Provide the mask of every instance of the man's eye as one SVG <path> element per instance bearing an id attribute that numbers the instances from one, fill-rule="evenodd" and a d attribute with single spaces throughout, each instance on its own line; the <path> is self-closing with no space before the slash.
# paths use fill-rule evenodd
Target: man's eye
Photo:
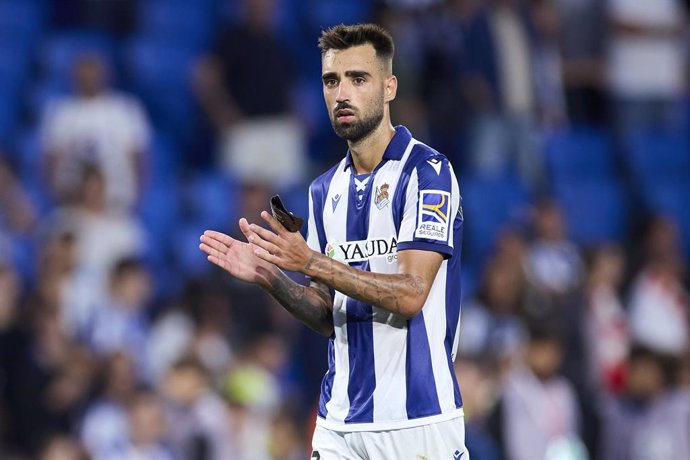
<path id="1" fill-rule="evenodd" d="M 337 80 L 332 79 L 330 80 L 325 80 L 324 84 L 328 87 L 333 87 L 337 85 Z"/>
<path id="2" fill-rule="evenodd" d="M 365 79 L 362 77 L 358 77 L 354 79 L 354 83 L 357 85 L 360 85 L 365 83 Z"/>

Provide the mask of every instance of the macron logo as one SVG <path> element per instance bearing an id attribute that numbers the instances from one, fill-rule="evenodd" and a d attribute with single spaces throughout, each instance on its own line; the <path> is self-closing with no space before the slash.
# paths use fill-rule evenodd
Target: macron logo
<path id="1" fill-rule="evenodd" d="M 441 160 L 435 159 L 429 159 L 431 160 L 427 160 L 427 163 L 436 171 L 437 175 L 440 175 L 441 166 L 442 164 Z"/>
<path id="2" fill-rule="evenodd" d="M 333 212 L 334 212 L 338 204 L 341 197 L 341 196 L 342 195 L 338 194 L 332 197 L 332 208 Z"/>

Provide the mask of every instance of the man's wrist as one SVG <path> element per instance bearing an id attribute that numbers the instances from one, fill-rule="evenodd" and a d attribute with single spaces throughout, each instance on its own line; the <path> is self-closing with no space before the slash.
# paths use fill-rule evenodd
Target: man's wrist
<path id="1" fill-rule="evenodd" d="M 318 273 L 318 263 L 320 258 L 325 256 L 316 252 L 312 250 L 306 263 L 302 271 L 303 274 L 312 278 L 315 278 Z"/>

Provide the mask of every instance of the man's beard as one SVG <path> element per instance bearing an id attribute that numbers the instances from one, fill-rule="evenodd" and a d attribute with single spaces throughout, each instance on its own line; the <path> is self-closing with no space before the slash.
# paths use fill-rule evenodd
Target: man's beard
<path id="1" fill-rule="evenodd" d="M 353 143 L 357 143 L 366 137 L 379 126 L 383 119 L 384 115 L 384 111 L 380 110 L 369 117 L 352 123 L 339 124 L 335 115 L 331 121 L 335 133 L 341 138 Z"/>

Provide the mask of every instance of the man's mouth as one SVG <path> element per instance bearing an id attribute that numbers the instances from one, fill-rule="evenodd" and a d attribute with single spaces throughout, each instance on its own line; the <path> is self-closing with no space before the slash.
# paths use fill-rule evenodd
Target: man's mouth
<path id="1" fill-rule="evenodd" d="M 336 114 L 336 119 L 341 122 L 351 122 L 353 121 L 355 117 L 354 115 L 354 111 L 353 111 L 349 109 L 342 109 L 337 111 L 336 110 L 335 116 Z"/>

